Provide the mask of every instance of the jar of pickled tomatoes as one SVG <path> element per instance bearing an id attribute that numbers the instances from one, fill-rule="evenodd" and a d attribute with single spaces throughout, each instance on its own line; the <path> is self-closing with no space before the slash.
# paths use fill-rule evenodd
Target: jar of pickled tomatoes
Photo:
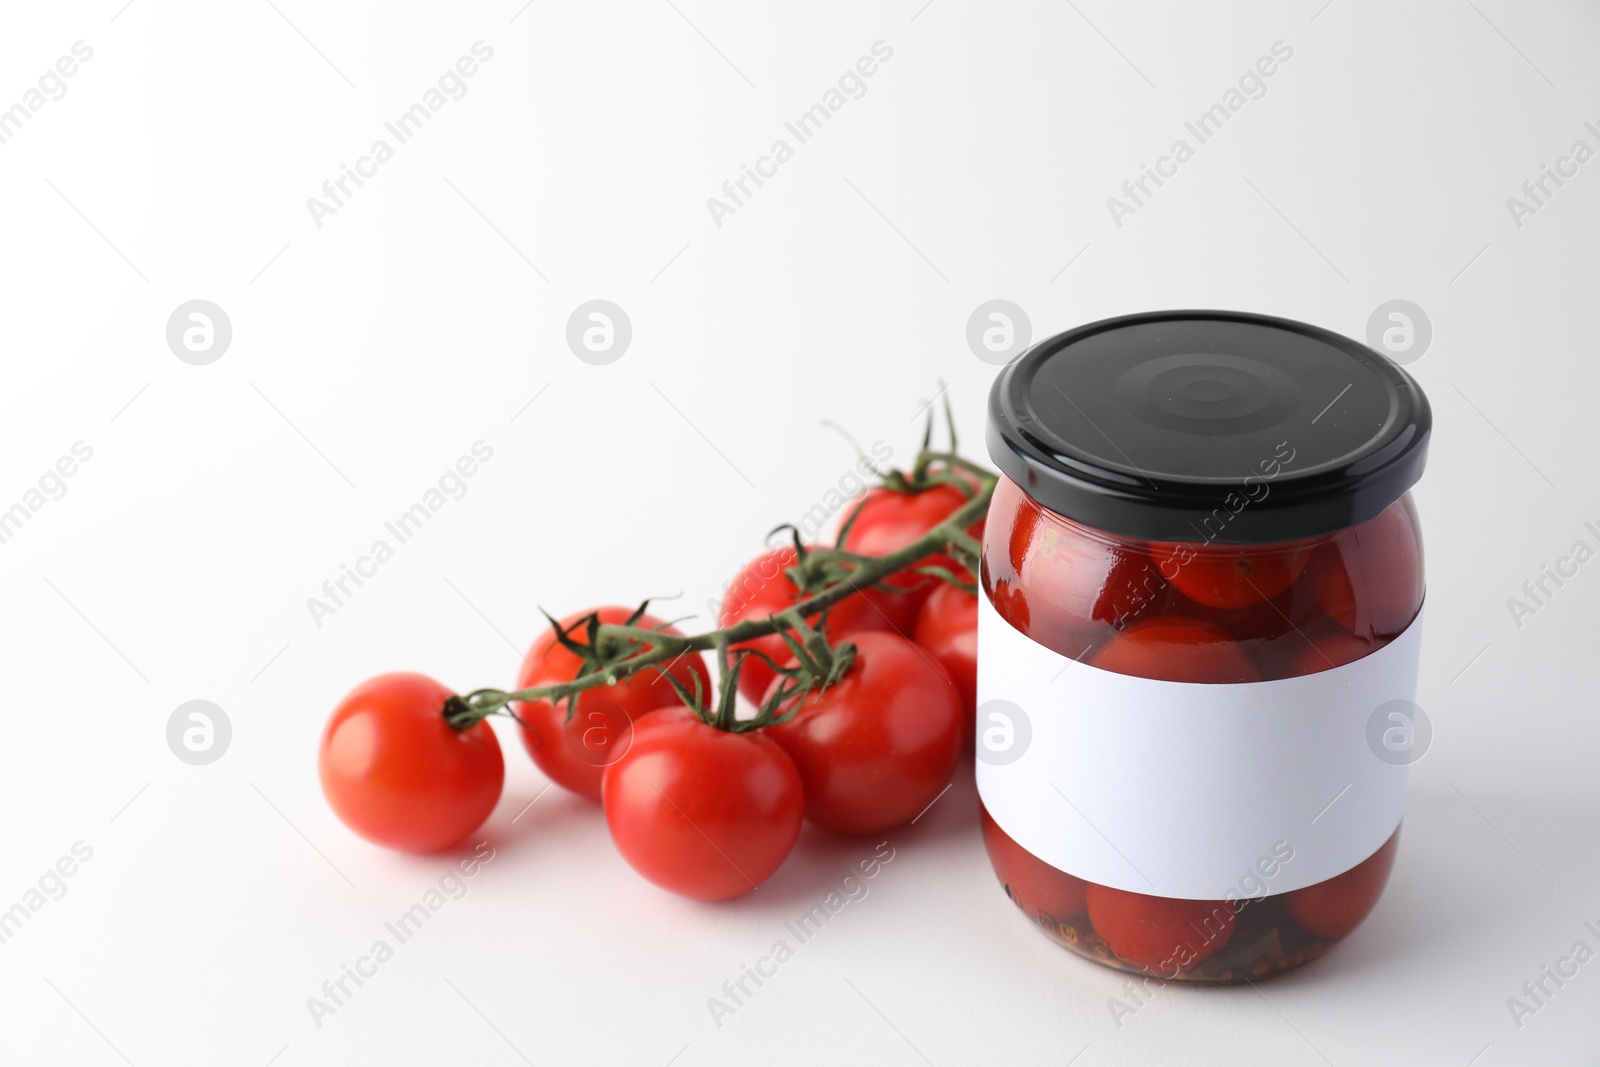
<path id="1" fill-rule="evenodd" d="M 1360 924 L 1377 903 L 1395 858 L 1416 721 L 1415 693 L 1424 587 L 1418 516 L 1408 492 L 1423 471 L 1432 415 L 1419 385 L 1395 363 L 1352 340 L 1302 323 L 1243 313 L 1188 311 L 1141 314 L 1094 323 L 1040 342 L 1002 370 L 989 397 L 988 450 L 1003 475 L 987 515 L 979 602 L 977 772 L 987 853 L 1011 900 L 1048 935 L 1085 958 L 1164 980 L 1229 983 L 1277 973 L 1318 956 Z"/>

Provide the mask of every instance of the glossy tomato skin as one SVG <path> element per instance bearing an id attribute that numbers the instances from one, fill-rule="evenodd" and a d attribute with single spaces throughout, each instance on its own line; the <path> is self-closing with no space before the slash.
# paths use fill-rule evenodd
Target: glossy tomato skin
<path id="1" fill-rule="evenodd" d="M 848 551 L 878 557 L 908 545 L 971 500 L 971 494 L 952 484 L 943 483 L 915 492 L 903 492 L 884 487 L 871 488 L 851 513 L 854 517 L 842 546 Z M 899 573 L 881 583 L 895 592 L 872 589 L 866 594 L 881 609 L 899 634 L 910 635 L 918 609 L 936 587 L 937 579 L 910 573 Z M 959 574 L 962 568 L 947 554 L 937 553 L 920 562 L 922 566 L 939 566 Z M 982 537 L 982 519 L 968 529 L 973 536 Z"/>
<path id="2" fill-rule="evenodd" d="M 1283 677 L 1295 677 L 1339 668 L 1370 654 L 1376 647 L 1375 643 L 1343 630 L 1329 630 L 1305 634 L 1299 651 L 1279 673 Z"/>
<path id="3" fill-rule="evenodd" d="M 1004 832 L 980 804 L 982 835 L 991 864 L 1011 900 L 1031 919 L 1050 932 L 1060 936 L 1070 922 L 1085 913 L 1088 883 L 1050 866 L 1019 845 Z"/>
<path id="4" fill-rule="evenodd" d="M 1211 608 L 1243 609 L 1270 599 L 1285 591 L 1305 569 L 1312 547 L 1310 541 L 1276 545 L 1233 545 L 1214 543 L 1154 543 L 1150 545 L 1151 556 L 1162 576 L 1191 600 Z"/>
<path id="5" fill-rule="evenodd" d="M 1369 522 L 1309 540 L 1246 546 L 1204 542 L 1151 544 L 1093 529 L 1042 508 L 1016 485 L 1002 478 L 988 513 L 981 582 L 998 615 L 1042 646 L 1100 669 L 1159 680 L 1212 684 L 1275 680 L 1343 669 L 1384 647 L 1416 619 L 1423 597 L 1422 548 L 1414 505 L 1407 495 Z M 1132 894 L 1086 882 L 1025 852 L 986 816 L 985 835 L 994 868 L 1030 917 L 1068 948 L 1098 962 L 1136 972 L 1159 971 L 1170 949 L 1183 948 L 1177 981 L 1230 982 L 1276 974 L 1319 956 L 1362 921 L 1382 892 L 1398 839 L 1350 871 L 1307 888 L 1245 900 L 1197 902 Z M 1193 921 L 1203 929 L 1194 941 L 1167 938 L 1170 931 Z M 1086 909 L 1064 918 L 1035 902 L 1054 899 L 1053 911 L 1067 913 L 1082 890 Z M 1207 768 L 1195 767 L 1195 787 L 1203 789 Z"/>
<path id="6" fill-rule="evenodd" d="M 965 721 L 964 734 L 967 748 L 972 747 L 975 726 L 977 665 L 977 596 L 947 582 L 934 589 L 920 608 L 912 636 L 915 643 L 933 655 L 947 671 L 960 692 Z"/>
<path id="7" fill-rule="evenodd" d="M 752 890 L 777 870 L 792 849 L 802 824 L 803 797 L 800 775 L 785 751 L 761 731 L 735 734 L 706 725 L 682 706 L 652 711 L 637 722 L 629 751 L 606 770 L 601 794 L 607 825 L 618 851 L 638 873 L 656 885 L 683 896 L 704 900 L 726 900 Z"/>
<path id="8" fill-rule="evenodd" d="M 1314 937 L 1337 940 L 1347 936 L 1368 917 L 1386 887 L 1397 853 L 1399 830 L 1396 831 L 1378 851 L 1354 868 L 1326 881 L 1289 893 L 1284 899 L 1290 919 Z"/>
<path id="9" fill-rule="evenodd" d="M 1175 615 L 1216 625 L 1232 635 L 1239 649 L 1254 662 L 1262 679 L 1280 677 L 1307 647 L 1307 635 L 1326 632 L 1328 624 L 1305 581 L 1296 581 L 1288 589 L 1265 601 L 1238 609 L 1212 608 L 1196 603 L 1174 589 L 1158 613 Z"/>
<path id="10" fill-rule="evenodd" d="M 650 711 L 682 702 L 672 687 L 656 670 L 644 669 L 610 686 L 598 687 L 581 694 L 571 718 L 565 701 L 559 707 L 546 700 L 516 704 L 523 744 L 538 767 L 558 786 L 599 801 L 604 768 L 623 754 L 631 742 L 635 722 Z M 518 681 L 518 689 L 572 680 L 584 670 L 580 657 L 561 645 L 552 631 L 546 630 L 534 643 L 523 662 Z M 671 666 L 669 673 L 692 693 L 697 679 L 702 693 L 711 693 L 710 675 L 701 655 L 690 653 Z M 593 609 L 603 623 L 625 624 L 635 609 L 612 606 Z M 642 628 L 661 628 L 662 621 L 646 614 L 633 624 Z M 560 621 L 565 629 L 591 612 L 578 612 Z M 581 630 L 571 636 L 581 645 L 588 641 Z M 679 634 L 675 628 L 666 627 L 664 633 Z"/>
<path id="11" fill-rule="evenodd" d="M 1261 680 L 1257 668 L 1238 646 L 1231 634 L 1220 626 L 1196 620 L 1177 618 L 1156 618 L 1137 623 L 1120 633 L 1091 659 L 1092 665 L 1102 669 L 1140 677 L 1178 682 L 1209 683 L 1235 683 Z"/>
<path id="12" fill-rule="evenodd" d="M 1423 556 L 1414 507 L 1408 495 L 1371 520 L 1337 534 L 1318 547 L 1308 568 L 1310 583 L 1319 604 L 1342 628 L 1368 640 L 1391 638 L 1405 629 L 1419 611 L 1423 593 Z"/>
<path id="13" fill-rule="evenodd" d="M 797 603 L 800 591 L 784 572 L 797 562 L 797 551 L 791 546 L 771 550 L 753 560 L 740 570 L 726 590 L 719 614 L 718 626 L 728 627 L 747 619 L 764 619 Z M 863 630 L 892 630 L 895 626 L 876 603 L 863 594 L 853 594 L 828 609 L 824 633 L 832 640 L 846 634 Z M 758 656 L 751 656 L 744 661 L 738 680 L 739 692 L 752 702 L 759 702 L 774 677 L 774 669 Z M 749 649 L 761 652 L 778 664 L 786 662 L 792 654 L 781 636 L 774 634 L 730 646 L 734 650 Z"/>
<path id="14" fill-rule="evenodd" d="M 442 714 L 451 690 L 432 679 L 416 673 L 394 673 L 376 676 L 353 689 L 336 707 L 323 731 L 317 765 L 324 795 L 340 820 L 363 838 L 385 847 L 412 852 L 434 852 L 457 844 L 482 825 L 499 801 L 504 779 L 504 763 L 499 744 L 487 721 L 459 732 L 450 727 Z"/>
<path id="15" fill-rule="evenodd" d="M 1112 538 L 1042 509 L 1008 479 L 1002 479 L 995 491 L 986 522 L 986 543 L 983 564 L 986 584 L 997 604 L 1004 600 L 1008 609 L 1001 614 L 1034 640 L 1072 658 L 1082 660 L 1113 638 L 1120 630 L 1152 614 L 1172 595 L 1141 543 Z"/>
<path id="16" fill-rule="evenodd" d="M 1183 900 L 1151 896 L 1090 883 L 1085 897 L 1090 924 L 1114 955 L 1126 963 L 1159 976 L 1170 978 L 1199 964 L 1225 946 L 1234 932 L 1236 913 L 1232 902 L 1216 900 Z"/>
<path id="17" fill-rule="evenodd" d="M 939 796 L 950 782 L 960 755 L 965 717 L 959 692 L 946 670 L 924 650 L 894 634 L 864 631 L 848 639 L 856 648 L 855 661 L 842 679 L 824 690 L 807 694 L 793 717 L 763 730 L 792 757 L 805 787 L 805 816 L 812 823 L 840 833 L 871 834 L 897 827 L 913 819 Z"/>

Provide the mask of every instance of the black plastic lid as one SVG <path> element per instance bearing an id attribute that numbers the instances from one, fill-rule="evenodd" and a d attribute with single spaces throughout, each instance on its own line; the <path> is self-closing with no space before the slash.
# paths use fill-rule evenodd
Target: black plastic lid
<path id="1" fill-rule="evenodd" d="M 1422 474 L 1432 422 L 1430 406 L 1417 382 L 1392 361 L 1353 340 L 1305 323 L 1240 312 L 1164 311 L 1103 320 L 1042 340 L 1002 369 L 990 394 L 987 442 L 991 457 L 1001 470 L 1042 506 L 1084 524 L 1123 536 L 1157 540 L 1269 543 L 1325 534 L 1372 518 L 1414 485 Z"/>

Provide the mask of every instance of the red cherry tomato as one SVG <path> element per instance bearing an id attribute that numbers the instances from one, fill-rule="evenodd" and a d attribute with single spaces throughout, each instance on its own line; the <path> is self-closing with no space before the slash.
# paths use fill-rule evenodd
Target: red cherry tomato
<path id="1" fill-rule="evenodd" d="M 767 552 L 748 563 L 731 582 L 724 596 L 719 615 L 719 627 L 728 627 L 746 619 L 763 619 L 796 603 L 800 592 L 784 572 L 796 563 L 797 555 L 793 546 Z M 845 634 L 862 630 L 892 630 L 894 624 L 864 594 L 853 594 L 829 609 L 825 634 L 831 640 Z M 744 661 L 738 680 L 739 692 L 754 703 L 760 700 L 774 677 L 774 670 L 759 657 L 751 656 Z M 774 634 L 730 646 L 732 650 L 751 649 L 760 651 L 778 663 L 784 663 L 792 654 L 781 636 Z"/>
<path id="2" fill-rule="evenodd" d="M 1090 883 L 1085 899 L 1091 925 L 1111 950 L 1121 960 L 1168 978 L 1180 971 L 1187 970 L 1222 948 L 1232 935 L 1237 913 L 1228 901 L 1182 900 L 1144 895 Z"/>
<path id="3" fill-rule="evenodd" d="M 984 549 L 980 565 L 982 587 L 988 594 L 998 614 L 1024 634 L 1031 634 L 1031 611 L 1018 578 L 1021 555 L 1016 549 L 1018 541 L 1017 529 L 1025 512 L 1021 490 L 1010 479 L 1002 478 L 995 488 L 985 522 Z"/>
<path id="4" fill-rule="evenodd" d="M 864 632 L 849 637 L 857 656 L 844 678 L 824 690 L 806 694 L 798 712 L 788 720 L 764 729 L 793 758 L 805 787 L 805 816 L 813 823 L 841 833 L 875 833 L 904 824 L 930 805 L 949 783 L 960 755 L 964 718 L 960 693 L 943 666 L 911 642 L 890 633 Z"/>
<path id="5" fill-rule="evenodd" d="M 1147 554 L 1135 545 L 1112 543 L 1106 537 L 1043 510 L 1009 480 L 1000 481 L 989 509 L 993 520 L 985 563 L 998 612 L 1036 641 L 1064 655 L 1078 658 L 1107 641 L 1117 630 L 1141 618 L 1172 595 Z"/>
<path id="6" fill-rule="evenodd" d="M 1195 602 L 1174 588 L 1153 614 L 1199 620 L 1220 627 L 1231 635 L 1243 653 L 1252 660 L 1263 679 L 1274 679 L 1289 676 L 1299 655 L 1308 649 L 1307 639 L 1325 635 L 1335 629 L 1315 602 L 1307 582 L 1302 578 L 1277 596 L 1244 608 L 1230 609 L 1208 607 Z"/>
<path id="7" fill-rule="evenodd" d="M 1331 879 L 1287 894 L 1285 900 L 1289 915 L 1298 926 L 1315 936 L 1330 939 L 1343 938 L 1356 928 L 1373 910 L 1387 883 L 1396 855 L 1399 836 L 1398 830 L 1377 852 L 1357 866 Z"/>
<path id="8" fill-rule="evenodd" d="M 1308 636 L 1301 640 L 1302 647 L 1280 673 L 1278 677 L 1293 677 L 1335 669 L 1362 658 L 1376 649 L 1378 644 L 1344 631 Z"/>
<path id="9" fill-rule="evenodd" d="M 732 733 L 708 726 L 682 706 L 650 712 L 636 723 L 631 747 L 604 775 L 602 798 L 607 825 L 618 851 L 636 871 L 651 882 L 680 895 L 703 900 L 727 899 L 750 891 L 771 875 L 789 854 L 799 834 L 803 805 L 801 780 L 790 757 L 762 732 Z"/>
<path id="10" fill-rule="evenodd" d="M 505 769 L 498 741 L 486 721 L 461 731 L 451 728 L 443 714 L 451 690 L 430 678 L 415 673 L 392 673 L 371 678 L 351 691 L 334 710 L 325 728 L 319 748 L 318 767 L 323 792 L 334 812 L 353 831 L 375 844 L 412 852 L 430 852 L 454 846 L 482 825 L 500 799 Z"/>
<path id="11" fill-rule="evenodd" d="M 1275 597 L 1289 587 L 1305 568 L 1311 550 L 1306 544 L 1247 546 L 1212 543 L 1151 543 L 1151 556 L 1162 576 L 1195 602 L 1214 608 L 1244 608 Z"/>
<path id="12" fill-rule="evenodd" d="M 903 492 L 880 486 L 869 490 L 853 512 L 855 516 L 843 545 L 846 550 L 866 555 L 881 556 L 908 545 L 972 499 L 956 485 L 943 483 L 915 492 Z M 884 612 L 899 633 L 909 634 L 922 601 L 932 592 L 938 580 L 904 571 L 885 580 L 882 584 L 898 592 L 868 591 L 868 595 Z M 942 566 L 954 573 L 961 573 L 960 565 L 943 552 L 922 559 L 920 566 Z M 981 519 L 968 530 L 974 537 L 981 537 L 983 523 Z"/>
<path id="13" fill-rule="evenodd" d="M 1179 618 L 1158 618 L 1136 623 L 1115 637 L 1090 660 L 1092 666 L 1138 677 L 1182 682 L 1227 683 L 1260 680 L 1259 672 L 1225 629 L 1203 621 Z"/>
<path id="14" fill-rule="evenodd" d="M 1030 607 L 1020 587 L 1014 584 L 1004 583 L 993 583 L 992 588 L 992 602 L 997 614 L 1021 632 L 1030 636 L 1034 633 Z M 1048 645 L 1056 650 L 1061 650 L 1054 645 Z"/>
<path id="15" fill-rule="evenodd" d="M 646 668 L 612 685 L 588 690 L 580 695 L 570 721 L 566 701 L 557 706 L 548 701 L 522 702 L 516 707 L 524 746 L 540 769 L 557 785 L 595 800 L 600 799 L 602 771 L 628 749 L 636 720 L 652 710 L 681 703 L 681 699 L 659 672 Z M 533 643 L 520 671 L 518 689 L 569 681 L 585 670 L 580 657 L 560 644 L 553 631 L 547 630 Z M 697 677 L 701 693 L 711 693 L 710 675 L 700 654 L 693 653 L 682 656 L 667 672 L 693 693 Z M 603 623 L 622 624 L 633 614 L 633 609 L 612 606 L 594 609 Z M 662 628 L 661 620 L 645 614 L 633 624 L 642 628 Z M 561 620 L 562 628 L 569 627 L 591 612 L 581 612 Z M 570 636 L 580 645 L 588 644 L 582 627 Z M 677 635 L 680 631 L 667 626 L 662 632 Z"/>
<path id="16" fill-rule="evenodd" d="M 1319 605 L 1342 627 L 1362 637 L 1394 636 L 1404 630 L 1415 616 L 1422 600 L 1423 570 L 1421 548 L 1406 500 L 1399 501 L 1367 522 L 1341 532 L 1317 549 L 1307 573 Z"/>
<path id="17" fill-rule="evenodd" d="M 1012 549 L 1020 565 L 1017 573 L 1023 585 L 1045 601 L 1044 612 L 1060 618 L 1061 625 L 1082 628 L 1094 621 L 1117 627 L 1135 619 L 1143 608 L 1156 601 L 1166 586 L 1148 556 L 1133 545 L 1116 543 L 1046 518 L 1026 521 L 1043 513 L 1031 509 L 1013 530 Z M 1025 537 L 1025 544 L 1018 544 L 1019 535 Z"/>
<path id="18" fill-rule="evenodd" d="M 969 748 L 973 741 L 975 725 L 977 662 L 977 599 L 975 595 L 947 582 L 942 582 L 927 598 L 920 609 L 912 636 L 915 643 L 934 655 L 944 667 L 956 684 L 961 696 L 965 722 L 964 733 Z"/>
<path id="19" fill-rule="evenodd" d="M 997 825 L 986 810 L 980 807 L 983 838 L 992 865 L 1011 900 L 1031 918 L 1045 926 L 1059 926 L 1077 917 L 1085 910 L 1088 883 L 1047 864 L 1019 845 Z"/>

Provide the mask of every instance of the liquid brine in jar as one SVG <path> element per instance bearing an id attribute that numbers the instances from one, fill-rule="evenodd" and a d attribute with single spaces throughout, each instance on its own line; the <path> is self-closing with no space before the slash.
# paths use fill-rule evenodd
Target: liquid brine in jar
<path id="1" fill-rule="evenodd" d="M 986 849 L 1008 895 L 1042 930 L 1081 956 L 1167 980 L 1227 983 L 1276 973 L 1318 956 L 1364 921 L 1385 888 L 1398 844 L 1413 737 L 1424 578 L 1418 514 L 1408 492 L 1422 474 L 1432 416 L 1418 384 L 1390 360 L 1347 338 L 1300 323 L 1234 312 L 1167 312 L 1106 320 L 1042 341 L 1001 371 L 989 400 L 988 451 L 1003 475 L 985 524 L 979 612 L 977 776 Z"/>

